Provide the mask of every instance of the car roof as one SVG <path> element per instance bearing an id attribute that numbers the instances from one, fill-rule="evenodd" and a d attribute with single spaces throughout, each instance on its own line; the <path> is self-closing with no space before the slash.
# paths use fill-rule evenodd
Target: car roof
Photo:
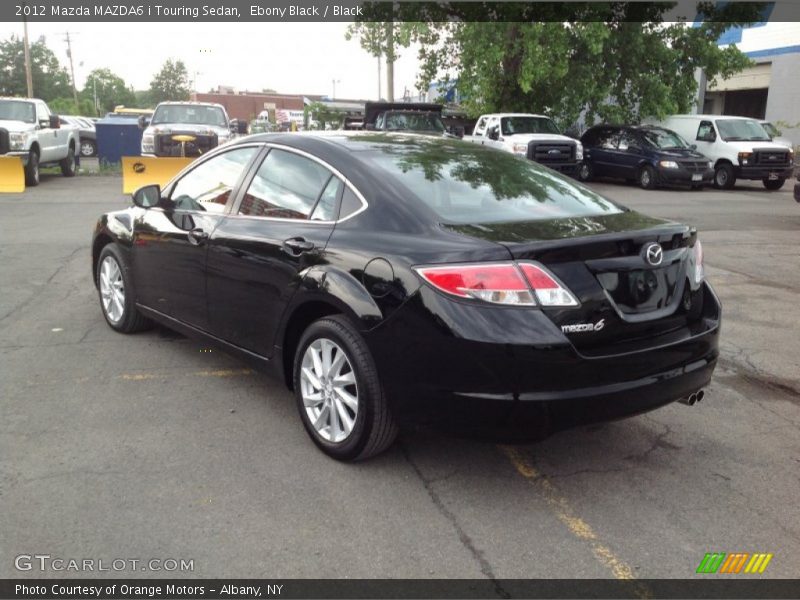
<path id="1" fill-rule="evenodd" d="M 221 104 L 217 103 L 204 102 L 192 101 L 163 101 L 165 102 L 160 102 L 156 108 L 163 105 L 172 106 L 180 105 L 181 106 L 185 105 L 194 106 L 206 106 L 224 108 Z"/>
<path id="2" fill-rule="evenodd" d="M 688 115 L 684 114 L 685 115 L 672 115 L 666 118 L 669 119 L 675 118 L 680 119 L 692 119 L 707 120 L 724 118 L 722 119 L 741 120 L 753 120 L 758 121 L 759 119 L 748 117 L 728 115 L 712 114 L 692 114 Z"/>
<path id="3" fill-rule="evenodd" d="M 546 115 L 529 113 L 487 113 L 480 116 L 485 117 L 501 117 L 499 118 L 508 117 L 528 117 L 545 118 L 550 119 L 550 117 Z"/>

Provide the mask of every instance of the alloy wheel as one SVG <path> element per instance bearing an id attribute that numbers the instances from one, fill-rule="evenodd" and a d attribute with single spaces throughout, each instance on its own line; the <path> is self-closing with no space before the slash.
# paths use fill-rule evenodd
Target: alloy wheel
<path id="1" fill-rule="evenodd" d="M 121 271 L 118 263 L 113 257 L 107 256 L 102 263 L 100 273 L 100 292 L 104 311 L 109 320 L 116 324 L 121 320 L 124 314 L 125 298 L 125 293 L 124 284 Z"/>
<path id="2" fill-rule="evenodd" d="M 323 440 L 334 443 L 340 443 L 347 439 L 352 432 L 357 419 L 359 404 L 356 376 L 350 361 L 343 348 L 328 338 L 318 338 L 308 346 L 303 356 L 300 375 L 301 393 L 306 414 L 312 427 Z"/>

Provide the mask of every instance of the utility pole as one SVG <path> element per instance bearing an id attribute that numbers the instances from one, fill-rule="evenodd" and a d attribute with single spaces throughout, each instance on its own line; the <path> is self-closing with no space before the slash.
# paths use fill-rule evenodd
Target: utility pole
<path id="1" fill-rule="evenodd" d="M 387 100 L 390 102 L 394 102 L 394 63 L 395 59 L 394 38 L 394 24 L 392 20 L 386 23 L 386 60 L 387 82 Z"/>
<path id="2" fill-rule="evenodd" d="M 71 73 L 73 94 L 75 105 L 75 109 L 78 110 L 78 100 L 76 84 L 75 78 L 74 63 L 72 54 L 71 45 L 70 33 L 68 30 L 65 34 L 65 38 L 67 45 L 67 54 L 70 61 L 70 65 Z"/>
<path id="3" fill-rule="evenodd" d="M 23 17 L 24 33 L 24 55 L 26 75 L 27 93 L 27 97 L 33 97 L 33 90 L 32 75 L 30 55 L 29 41 L 27 23 L 27 19 Z"/>
<path id="4" fill-rule="evenodd" d="M 332 96 L 332 100 L 335 100 L 336 96 L 336 85 L 337 83 L 341 83 L 341 80 L 333 79 L 332 78 L 333 91 Z"/>
<path id="5" fill-rule="evenodd" d="M 381 88 L 382 90 L 381 81 L 381 54 L 379 53 L 377 57 L 378 83 L 378 96 L 377 98 L 379 102 L 381 99 Z"/>

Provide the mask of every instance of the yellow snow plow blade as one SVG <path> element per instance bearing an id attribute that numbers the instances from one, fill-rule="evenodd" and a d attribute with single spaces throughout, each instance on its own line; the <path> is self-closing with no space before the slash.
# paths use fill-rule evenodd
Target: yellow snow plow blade
<path id="1" fill-rule="evenodd" d="M 193 158 L 153 157 L 122 157 L 123 189 L 123 194 L 131 194 L 144 185 L 158 184 L 163 188 L 172 178 L 186 166 L 192 162 Z"/>
<path id="2" fill-rule="evenodd" d="M 20 193 L 25 191 L 25 178 L 23 165 L 21 159 L 16 156 L 6 157 L 8 156 L 0 156 L 0 193 Z"/>

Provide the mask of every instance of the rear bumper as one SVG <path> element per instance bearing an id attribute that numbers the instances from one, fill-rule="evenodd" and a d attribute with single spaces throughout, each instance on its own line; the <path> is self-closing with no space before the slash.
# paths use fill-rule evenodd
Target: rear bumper
<path id="1" fill-rule="evenodd" d="M 793 170 L 791 166 L 787 167 L 783 166 L 768 167 L 760 166 L 753 167 L 735 166 L 734 170 L 737 178 L 741 179 L 756 180 L 761 180 L 767 178 L 772 174 L 776 174 L 779 179 L 788 179 L 792 177 Z"/>
<path id="2" fill-rule="evenodd" d="M 712 184 L 714 173 L 714 169 L 707 169 L 700 173 L 693 172 L 683 168 L 674 169 L 658 168 L 659 181 L 663 184 L 672 185 L 691 185 Z M 699 175 L 699 179 L 694 178 L 695 175 Z"/>
<path id="3" fill-rule="evenodd" d="M 703 316 L 684 336 L 671 336 L 669 342 L 642 350 L 602 356 L 581 354 L 541 312 L 459 305 L 453 314 L 437 311 L 435 293 L 425 289 L 383 324 L 365 336 L 375 358 L 384 388 L 398 417 L 406 421 L 425 421 L 471 429 L 487 427 L 518 428 L 547 422 L 550 429 L 619 418 L 645 412 L 687 396 L 708 384 L 717 362 L 721 307 L 709 286 Z"/>

